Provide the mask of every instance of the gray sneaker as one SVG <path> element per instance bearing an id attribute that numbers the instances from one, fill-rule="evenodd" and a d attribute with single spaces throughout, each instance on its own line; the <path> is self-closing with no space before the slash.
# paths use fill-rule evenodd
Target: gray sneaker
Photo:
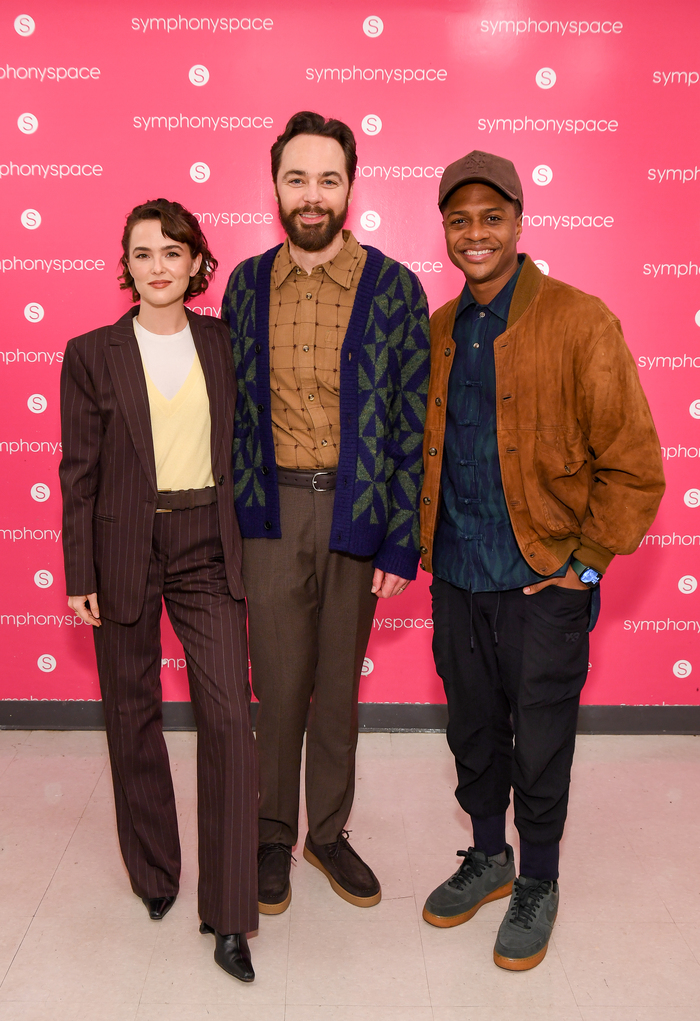
<path id="1" fill-rule="evenodd" d="M 515 876 L 513 848 L 506 844 L 506 862 L 502 865 L 497 862 L 497 856 L 488 858 L 486 854 L 471 848 L 467 851 L 459 850 L 457 854 L 465 859 L 458 871 L 428 896 L 423 911 L 423 918 L 431 924 L 440 927 L 450 927 L 458 925 L 470 919 L 483 904 L 505 897 L 510 894 Z"/>
<path id="2" fill-rule="evenodd" d="M 514 882 L 510 906 L 499 929 L 494 949 L 494 961 L 499 967 L 513 971 L 528 970 L 538 965 L 545 956 L 558 909 L 559 890 L 557 881 L 532 879 L 520 876 Z"/>

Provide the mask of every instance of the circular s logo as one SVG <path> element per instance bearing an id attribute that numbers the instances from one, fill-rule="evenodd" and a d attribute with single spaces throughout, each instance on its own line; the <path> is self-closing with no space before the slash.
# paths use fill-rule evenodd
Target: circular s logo
<path id="1" fill-rule="evenodd" d="M 383 33 L 384 27 L 382 19 L 377 16 L 367 16 L 363 22 L 363 30 L 366 35 L 371 38 L 377 38 Z"/>
<path id="2" fill-rule="evenodd" d="M 540 186 L 545 186 L 552 182 L 553 176 L 553 171 L 548 165 L 540 164 L 534 168 L 532 175 L 532 179 L 534 183 Z"/>
<path id="3" fill-rule="evenodd" d="M 537 72 L 535 77 L 536 83 L 541 89 L 550 89 L 555 85 L 557 78 L 555 71 L 551 68 L 547 67 L 543 67 Z"/>
<path id="4" fill-rule="evenodd" d="M 544 260 L 539 259 L 534 261 L 535 265 L 537 266 L 544 275 L 549 275 L 549 264 Z"/>
<path id="5" fill-rule="evenodd" d="M 38 414 L 42 413 L 46 410 L 48 403 L 46 398 L 42 394 L 35 393 L 30 396 L 27 401 L 27 406 L 31 412 Z"/>
<path id="6" fill-rule="evenodd" d="M 687 678 L 692 672 L 692 664 L 686 660 L 680 660 L 675 663 L 674 664 L 672 669 L 675 676 L 679 678 Z"/>
<path id="7" fill-rule="evenodd" d="M 700 398 L 691 403 L 689 408 L 689 412 L 692 417 L 696 419 L 700 419 Z"/>
<path id="8" fill-rule="evenodd" d="M 208 83 L 210 76 L 207 66 L 201 65 L 195 65 L 190 68 L 188 75 L 189 81 L 196 86 L 202 86 Z"/>
<path id="9" fill-rule="evenodd" d="M 190 177 L 197 183 L 202 183 L 207 181 L 210 176 L 210 168 L 205 162 L 195 162 L 190 168 Z"/>
<path id="10" fill-rule="evenodd" d="M 690 488 L 684 495 L 684 503 L 690 508 L 694 509 L 700 506 L 700 489 L 694 488 Z"/>
<path id="11" fill-rule="evenodd" d="M 44 310 L 40 303 L 34 302 L 30 302 L 25 306 L 23 311 L 26 319 L 32 323 L 39 323 L 44 317 Z"/>
<path id="12" fill-rule="evenodd" d="M 40 213 L 36 210 L 31 208 L 23 211 L 20 218 L 23 227 L 29 230 L 37 229 L 41 225 L 42 219 Z"/>
<path id="13" fill-rule="evenodd" d="M 376 211 L 368 210 L 360 216 L 360 223 L 362 228 L 367 231 L 375 231 L 381 224 L 381 217 Z"/>
<path id="14" fill-rule="evenodd" d="M 696 578 L 690 574 L 685 576 L 681 577 L 678 583 L 678 589 L 683 594 L 691 594 L 695 592 L 698 584 Z"/>
<path id="15" fill-rule="evenodd" d="M 372 660 L 367 657 L 365 657 L 363 662 L 362 671 L 361 670 L 362 676 L 367 676 L 373 672 L 374 668 L 374 664 Z"/>
<path id="16" fill-rule="evenodd" d="M 20 131 L 25 134 L 33 134 L 38 128 L 38 119 L 33 113 L 22 113 L 17 120 L 17 125 Z"/>
<path id="17" fill-rule="evenodd" d="M 14 21 L 14 29 L 20 36 L 27 37 L 33 34 L 35 30 L 35 21 L 31 16 L 24 14 L 17 16 Z"/>
<path id="18" fill-rule="evenodd" d="M 33 499 L 38 502 L 46 502 L 51 496 L 49 485 L 42 483 L 37 483 L 32 486 L 30 492 Z"/>
<path id="19" fill-rule="evenodd" d="M 365 116 L 361 122 L 361 126 L 364 133 L 368 135 L 376 135 L 381 131 L 383 126 L 382 121 L 377 115 L 370 115 Z"/>
<path id="20" fill-rule="evenodd" d="M 34 576 L 34 581 L 37 587 L 44 589 L 49 588 L 53 583 L 53 576 L 51 572 L 47 570 L 38 570 Z"/>
<path id="21" fill-rule="evenodd" d="M 55 657 L 49 654 L 42 654 L 37 661 L 37 667 L 43 672 L 49 673 L 55 670 L 57 663 Z"/>

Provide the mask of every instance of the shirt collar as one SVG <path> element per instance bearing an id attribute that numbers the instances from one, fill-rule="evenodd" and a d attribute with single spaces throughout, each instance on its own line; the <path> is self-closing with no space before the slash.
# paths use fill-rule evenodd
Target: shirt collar
<path id="1" fill-rule="evenodd" d="M 517 270 L 495 297 L 484 307 L 504 321 L 507 322 L 512 297 L 525 257 L 522 253 L 518 258 L 518 266 Z M 465 283 L 456 314 L 456 318 L 466 309 L 471 306 L 477 306 L 478 304 L 472 295 L 469 286 Z"/>
<path id="2" fill-rule="evenodd" d="M 343 230 L 344 245 L 333 259 L 317 268 L 327 274 L 329 278 L 347 290 L 351 287 L 354 274 L 364 251 L 350 230 Z M 278 290 L 291 272 L 299 268 L 290 255 L 288 238 L 276 256 L 272 274 L 272 284 Z"/>

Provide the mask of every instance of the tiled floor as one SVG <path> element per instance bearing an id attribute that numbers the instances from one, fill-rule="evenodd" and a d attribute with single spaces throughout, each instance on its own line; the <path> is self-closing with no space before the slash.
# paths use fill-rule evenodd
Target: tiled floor
<path id="1" fill-rule="evenodd" d="M 452 795 L 453 769 L 442 735 L 363 735 L 360 741 L 357 799 L 350 825 L 353 843 L 373 866 L 383 884 L 383 902 L 366 911 L 340 901 L 324 877 L 297 855 L 291 909 L 281 916 L 264 918 L 251 946 L 258 979 L 247 987 L 226 976 L 213 962 L 213 940 L 198 935 L 195 892 L 194 734 L 168 734 L 178 795 L 184 858 L 183 888 L 174 910 L 160 923 L 151 922 L 129 887 L 117 849 L 104 734 L 0 732 L 0 1021 L 382 1021 L 697 1021 L 700 1016 L 700 739 L 688 737 L 591 737 L 579 738 L 568 827 L 563 850 L 559 917 L 545 962 L 530 973 L 501 972 L 492 962 L 492 944 L 507 901 L 486 905 L 469 923 L 449 931 L 432 928 L 419 918 L 424 897 L 456 867 L 455 851 L 470 844 L 470 833 Z"/>

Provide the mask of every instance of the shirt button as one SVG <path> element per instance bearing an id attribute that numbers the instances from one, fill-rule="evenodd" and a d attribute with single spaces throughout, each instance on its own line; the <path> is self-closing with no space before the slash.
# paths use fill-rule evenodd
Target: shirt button
<path id="1" fill-rule="evenodd" d="M 297 267 L 295 271 L 298 276 L 301 272 L 301 269 Z"/>
<path id="2" fill-rule="evenodd" d="M 312 299 L 313 296 L 311 292 L 307 292 L 306 294 L 306 298 L 308 299 Z"/>
<path id="3" fill-rule="evenodd" d="M 327 446 L 328 442 L 327 440 L 322 440 L 320 445 L 324 447 Z"/>
<path id="4" fill-rule="evenodd" d="M 223 474 L 218 477 L 218 483 L 219 485 L 223 485 L 225 481 L 225 478 Z"/>
<path id="5" fill-rule="evenodd" d="M 484 318 L 486 314 L 483 310 L 482 312 L 479 313 L 479 318 Z"/>
<path id="6" fill-rule="evenodd" d="M 308 396 L 308 400 L 312 402 L 315 398 L 313 394 L 309 394 Z"/>
<path id="7" fill-rule="evenodd" d="M 438 397 L 436 399 L 435 397 L 435 402 L 436 406 L 441 406 L 442 404 L 442 399 Z"/>
<path id="8" fill-rule="evenodd" d="M 444 353 L 448 358 L 451 354 L 451 350 L 448 346 L 448 348 L 446 348 Z"/>
<path id="9" fill-rule="evenodd" d="M 303 351 L 307 353 L 309 352 L 309 345 L 304 345 L 303 347 Z"/>
<path id="10" fill-rule="evenodd" d="M 480 346 L 481 345 L 477 342 L 474 342 L 473 347 L 478 349 Z"/>
<path id="11" fill-rule="evenodd" d="M 437 449 L 434 447 L 430 447 L 428 451 L 429 455 L 432 456 L 436 456 L 437 454 Z"/>

